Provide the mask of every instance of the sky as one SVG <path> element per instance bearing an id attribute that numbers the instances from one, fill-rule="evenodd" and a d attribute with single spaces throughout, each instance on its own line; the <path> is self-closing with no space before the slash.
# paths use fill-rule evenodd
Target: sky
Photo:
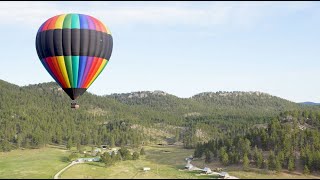
<path id="1" fill-rule="evenodd" d="M 287 2 L 283 1 L 249 2 L 244 1 L 234 2 L 210 2 L 206 1 L 200 2 L 193 1 L 181 2 L 149 2 L 137 1 L 133 2 L 65 1 L 20 2 L 0 1 L 0 50 L 1 54 L 0 67 L 0 79 L 22 86 L 54 81 L 42 65 L 37 55 L 35 45 L 35 39 L 38 29 L 43 22 L 52 17 L 59 14 L 74 13 L 87 14 L 95 17 L 110 28 L 113 38 L 113 51 L 108 65 L 87 91 L 99 95 L 105 95 L 115 93 L 125 93 L 137 91 L 148 91 L 161 90 L 179 97 L 190 97 L 200 92 L 232 91 L 260 91 L 295 102 L 311 101 L 320 103 L 320 2 L 312 1 L 297 1 Z"/>

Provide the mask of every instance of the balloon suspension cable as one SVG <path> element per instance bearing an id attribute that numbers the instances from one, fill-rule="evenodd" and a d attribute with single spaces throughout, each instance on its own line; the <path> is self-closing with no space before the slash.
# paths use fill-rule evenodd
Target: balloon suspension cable
<path id="1" fill-rule="evenodd" d="M 71 100 L 71 108 L 74 109 L 78 109 L 79 107 L 79 105 L 78 105 L 76 100 Z"/>

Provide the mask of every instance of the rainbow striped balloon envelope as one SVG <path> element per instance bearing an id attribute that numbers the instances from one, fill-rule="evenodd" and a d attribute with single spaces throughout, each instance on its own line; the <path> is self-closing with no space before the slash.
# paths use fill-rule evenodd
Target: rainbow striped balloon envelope
<path id="1" fill-rule="evenodd" d="M 108 63 L 111 56 L 113 45 L 113 41 L 110 30 L 101 22 L 97 19 L 91 16 L 82 14 L 61 14 L 53 17 L 44 22 L 39 29 L 36 36 L 36 49 L 40 60 L 45 68 L 54 79 L 70 97 L 73 101 L 74 100 L 84 93 L 96 79 L 100 74 Z"/>

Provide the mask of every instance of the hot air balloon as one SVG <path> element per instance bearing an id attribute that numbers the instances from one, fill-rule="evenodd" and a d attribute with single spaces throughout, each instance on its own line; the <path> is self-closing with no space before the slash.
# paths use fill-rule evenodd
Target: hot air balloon
<path id="1" fill-rule="evenodd" d="M 68 95 L 72 99 L 71 106 L 73 108 L 79 108 L 75 100 L 87 90 L 100 74 L 106 66 L 110 59 L 113 46 L 113 39 L 110 30 L 100 21 L 92 16 L 81 14 L 61 14 L 53 17 L 44 22 L 39 29 L 36 36 L 36 47 L 37 53 L 41 62 L 47 71 Z"/>

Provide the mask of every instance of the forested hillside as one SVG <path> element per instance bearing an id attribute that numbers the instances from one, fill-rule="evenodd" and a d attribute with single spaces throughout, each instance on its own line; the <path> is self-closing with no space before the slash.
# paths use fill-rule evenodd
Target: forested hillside
<path id="1" fill-rule="evenodd" d="M 320 171 L 320 111 L 316 109 L 309 110 L 291 111 L 282 112 L 277 118 L 275 118 L 265 126 L 255 127 L 251 127 L 250 130 L 243 134 L 235 136 L 229 135 L 222 137 L 215 137 L 208 142 L 204 143 L 198 143 L 194 155 L 198 158 L 205 157 L 205 162 L 210 162 L 215 159 L 219 160 L 225 165 L 238 164 L 242 164 L 245 169 L 249 167 L 249 163 L 258 168 L 280 171 L 284 168 L 293 171 L 297 169 L 307 174 L 311 171 Z"/>
<path id="2" fill-rule="evenodd" d="M 305 106 L 263 93 L 257 92 L 231 92 L 201 93 L 189 98 L 182 98 L 160 91 L 148 91 L 98 96 L 87 92 L 78 99 L 79 109 L 75 110 L 70 108 L 70 99 L 58 85 L 54 82 L 31 85 L 22 87 L 0 80 L 0 151 L 6 151 L 19 147 L 30 148 L 40 147 L 50 143 L 69 145 L 97 145 L 106 144 L 110 146 L 120 145 L 138 146 L 144 143 L 157 143 L 159 139 L 168 140 L 172 143 L 177 142 L 182 142 L 186 148 L 194 148 L 197 142 L 207 142 L 214 137 L 234 136 L 246 133 L 253 125 L 267 123 L 284 111 L 293 111 L 303 109 L 318 109 L 318 106 Z"/>
<path id="3" fill-rule="evenodd" d="M 214 93 L 210 92 L 202 93 L 193 96 L 189 98 L 180 98 L 161 91 L 156 91 L 152 92 L 148 91 L 143 91 L 141 92 L 137 92 L 122 94 L 113 94 L 105 97 L 113 98 L 120 102 L 131 106 L 132 107 L 141 107 L 152 110 L 164 112 L 172 114 L 180 118 L 185 117 L 205 117 L 225 119 L 241 119 L 257 121 L 277 115 L 284 110 L 292 110 L 300 108 L 300 105 L 268 94 L 257 92 L 218 92 Z"/>

